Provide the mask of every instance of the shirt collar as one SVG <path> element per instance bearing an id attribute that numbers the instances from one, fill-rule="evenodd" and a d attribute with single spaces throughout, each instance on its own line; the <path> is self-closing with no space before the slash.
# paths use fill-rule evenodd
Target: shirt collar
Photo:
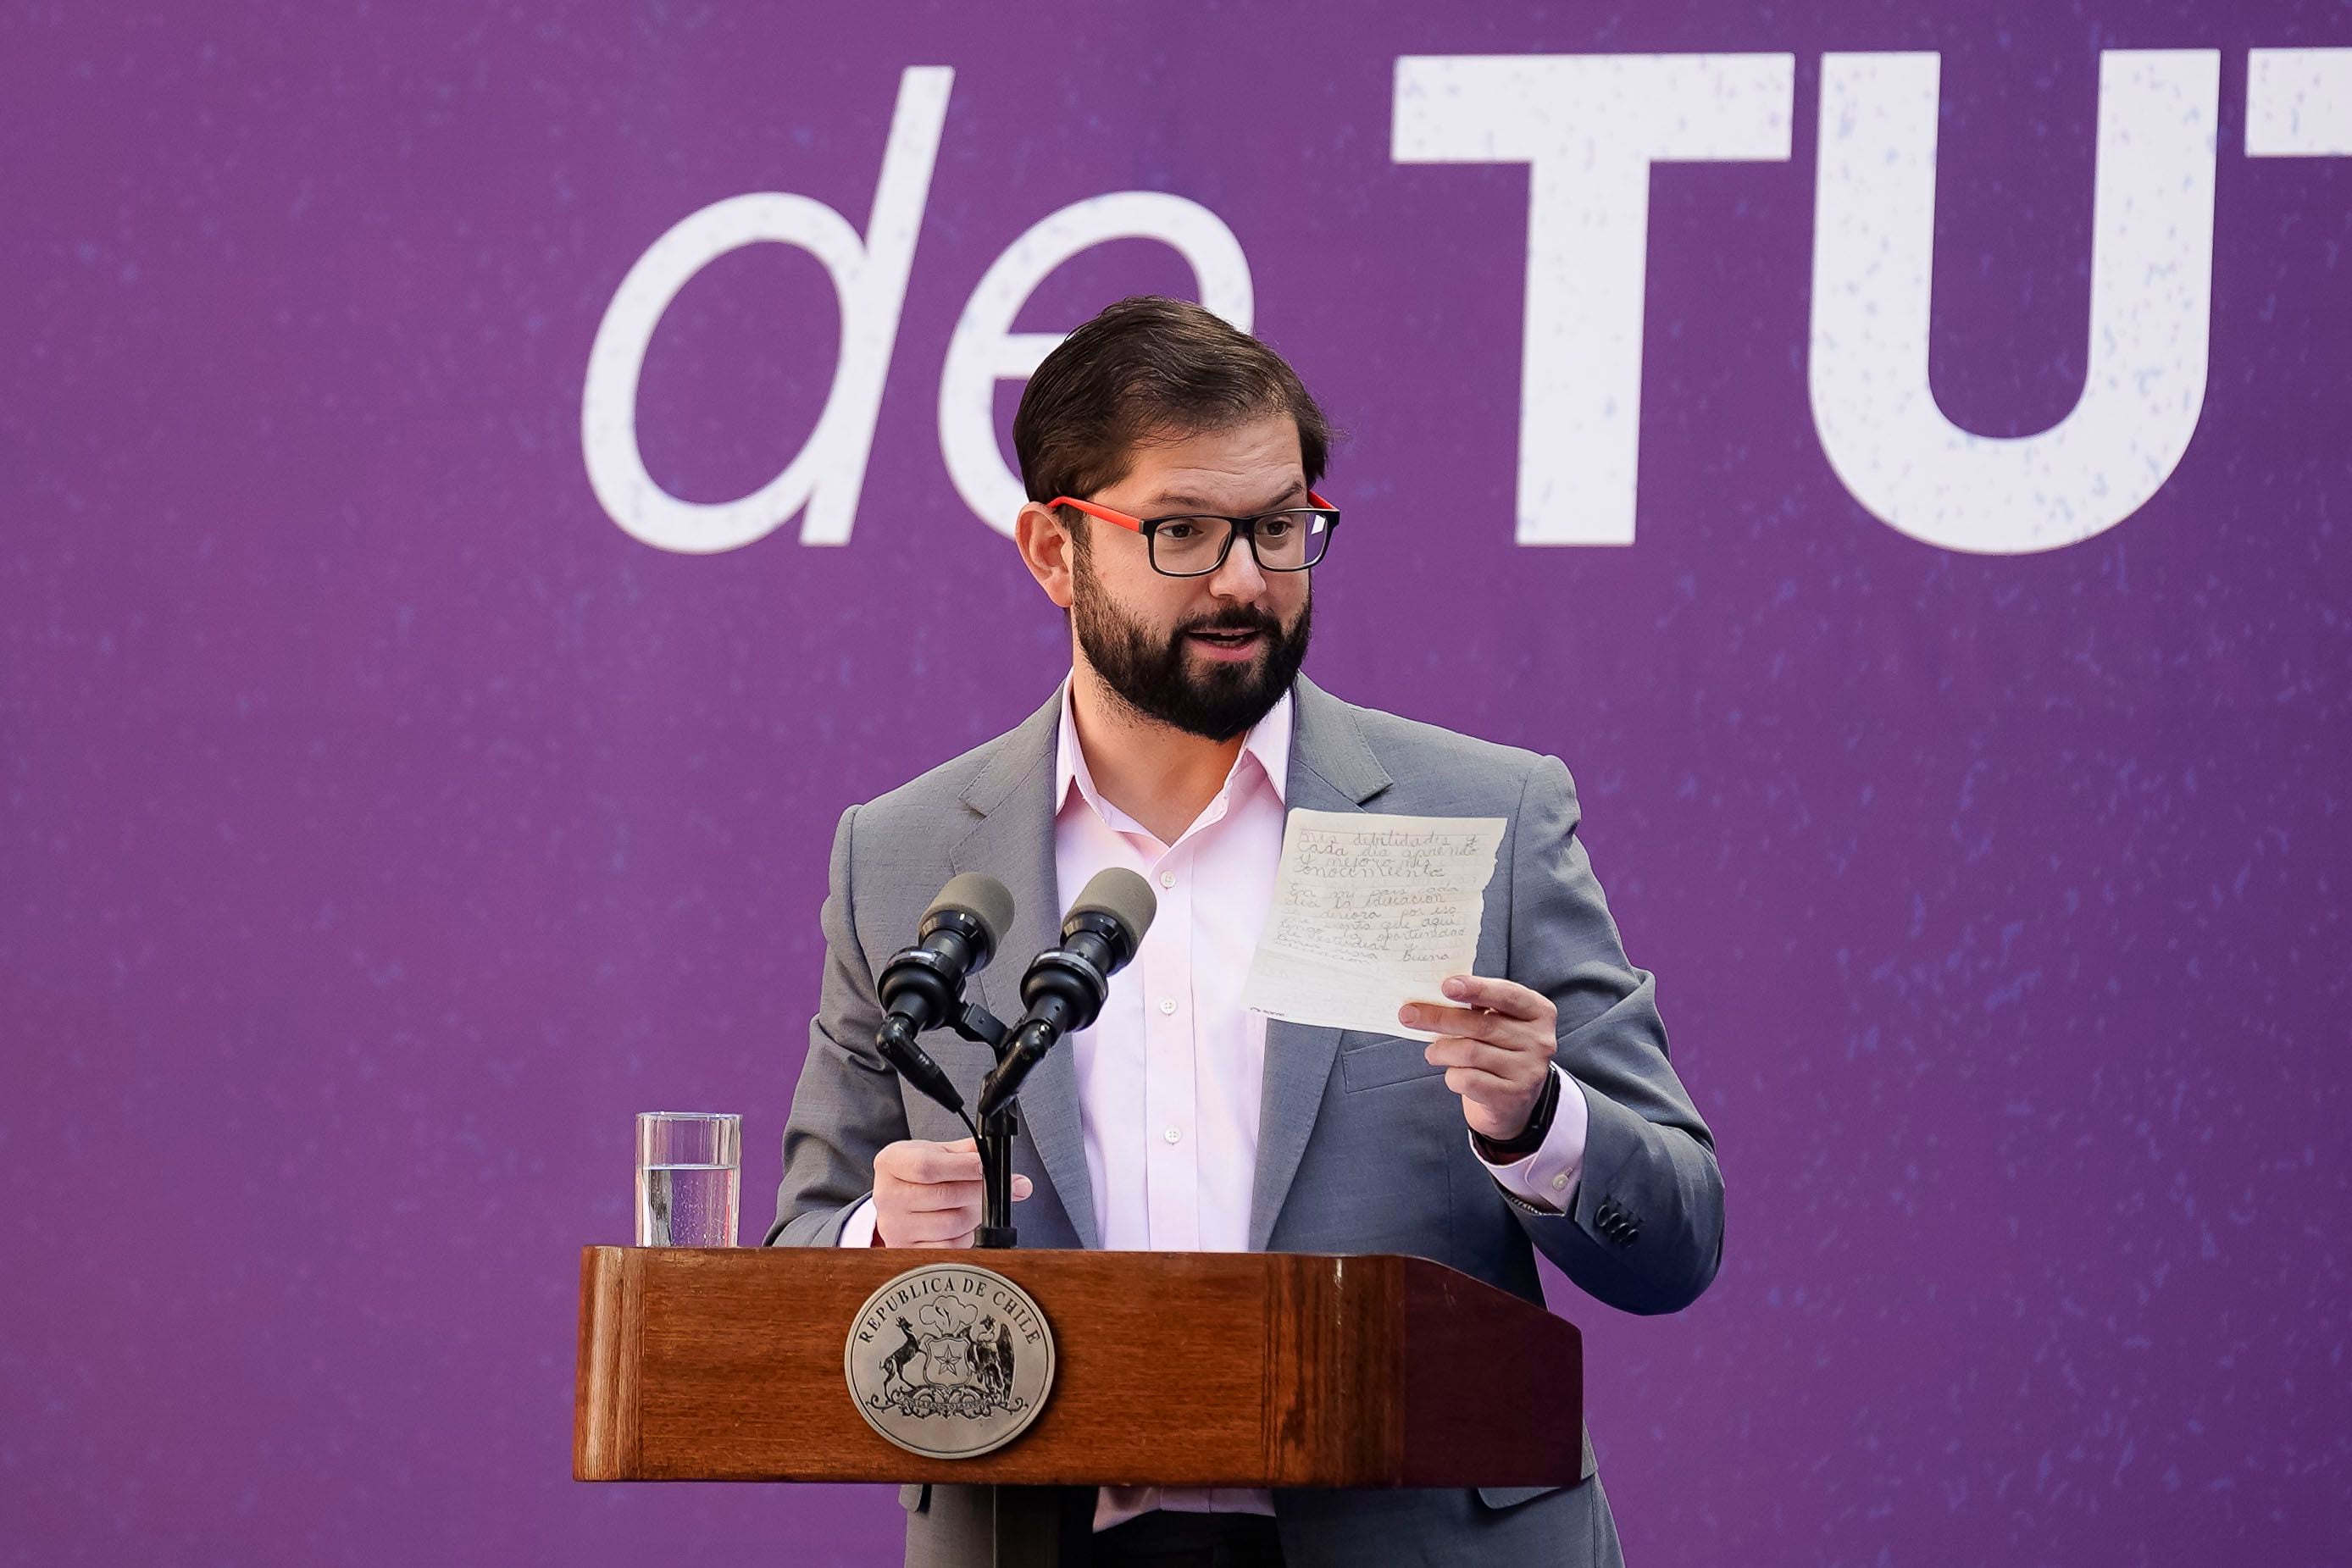
<path id="1" fill-rule="evenodd" d="M 1277 801 L 1285 801 L 1295 706 L 1293 691 L 1286 688 L 1274 706 L 1251 728 L 1220 793 L 1233 794 L 1246 765 L 1254 763 L 1271 789 Z M 1056 773 L 1054 798 L 1057 813 L 1068 801 L 1073 785 L 1102 821 L 1121 831 L 1142 831 L 1141 826 L 1100 796 L 1095 786 L 1075 726 L 1067 676 L 1062 686 L 1056 748 Z"/>

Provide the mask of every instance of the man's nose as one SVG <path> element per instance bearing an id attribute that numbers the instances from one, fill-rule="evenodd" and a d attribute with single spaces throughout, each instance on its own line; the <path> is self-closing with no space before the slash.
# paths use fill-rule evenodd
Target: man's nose
<path id="1" fill-rule="evenodd" d="M 1258 599 L 1266 590 L 1267 578 L 1258 564 L 1249 539 L 1237 534 L 1232 542 L 1225 559 L 1210 579 L 1209 589 L 1217 597 L 1245 602 Z"/>

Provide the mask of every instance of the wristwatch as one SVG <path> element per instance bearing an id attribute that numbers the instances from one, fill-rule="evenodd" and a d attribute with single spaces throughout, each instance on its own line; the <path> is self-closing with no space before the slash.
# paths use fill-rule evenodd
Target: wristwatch
<path id="1" fill-rule="evenodd" d="M 1546 1082 L 1523 1130 L 1507 1142 L 1491 1139 L 1474 1131 L 1472 1134 L 1475 1149 L 1490 1164 L 1508 1164 L 1533 1154 L 1543 1145 L 1557 1111 L 1561 1086 L 1561 1071 L 1555 1063 L 1548 1071 Z"/>

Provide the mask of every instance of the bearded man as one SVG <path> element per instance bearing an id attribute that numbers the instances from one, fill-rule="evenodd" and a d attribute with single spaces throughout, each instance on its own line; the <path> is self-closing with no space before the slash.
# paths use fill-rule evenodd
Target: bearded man
<path id="1" fill-rule="evenodd" d="M 783 1138 L 784 1171 L 771 1244 L 965 1248 L 983 1217 L 981 1159 L 950 1113 L 906 1089 L 876 1051 L 877 970 L 950 875 L 986 872 L 1011 888 L 1020 911 L 1003 946 L 1015 965 L 1053 942 L 1060 913 L 1097 871 L 1124 865 L 1152 883 L 1159 913 L 1096 1022 L 1045 1056 L 1023 1086 L 1014 1186 L 1024 1246 L 1419 1254 L 1541 1303 L 1537 1249 L 1596 1299 L 1634 1312 L 1676 1312 L 1705 1291 L 1720 1264 L 1723 1189 L 1711 1134 L 1669 1063 L 1651 974 L 1630 964 L 1580 839 L 1580 804 L 1562 761 L 1342 702 L 1299 674 L 1310 636 L 1312 570 L 1334 543 L 1339 515 L 1318 493 L 1334 433 L 1291 367 L 1264 344 L 1194 305 L 1150 297 L 1120 301 L 1066 338 L 1029 379 L 1013 430 L 1027 498 L 1016 524 L 1021 559 L 1072 627 L 1071 674 L 1017 728 L 843 816 L 832 849 L 823 996 Z M 1242 1008 L 1239 995 L 1270 904 L 1288 809 L 1506 819 L 1472 969 L 1444 985 L 1454 1008 L 1406 1007 L 1399 1023 L 1440 1033 L 1435 1041 L 1270 1021 Z M 1097 1563 L 1590 1565 L 1622 1562 L 1587 1434 L 1581 1480 L 1569 1487 L 1342 1491 L 1104 1488 L 1092 1502 Z M 984 1562 L 991 1521 L 980 1488 L 906 1487 L 909 1565 Z M 970 1101 L 993 1058 L 942 1030 L 923 1041 Z"/>

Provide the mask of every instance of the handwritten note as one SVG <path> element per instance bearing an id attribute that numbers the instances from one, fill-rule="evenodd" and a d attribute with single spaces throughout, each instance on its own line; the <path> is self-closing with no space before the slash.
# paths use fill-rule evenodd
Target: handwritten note
<path id="1" fill-rule="evenodd" d="M 1397 1009 L 1409 999 L 1447 1005 L 1439 988 L 1444 977 L 1472 970 L 1486 889 L 1494 873 L 1506 820 L 1326 812 L 1299 810 L 1288 814 L 1272 907 L 1244 986 L 1242 1005 L 1276 1019 L 1427 1039 L 1436 1036 L 1401 1026 Z"/>

